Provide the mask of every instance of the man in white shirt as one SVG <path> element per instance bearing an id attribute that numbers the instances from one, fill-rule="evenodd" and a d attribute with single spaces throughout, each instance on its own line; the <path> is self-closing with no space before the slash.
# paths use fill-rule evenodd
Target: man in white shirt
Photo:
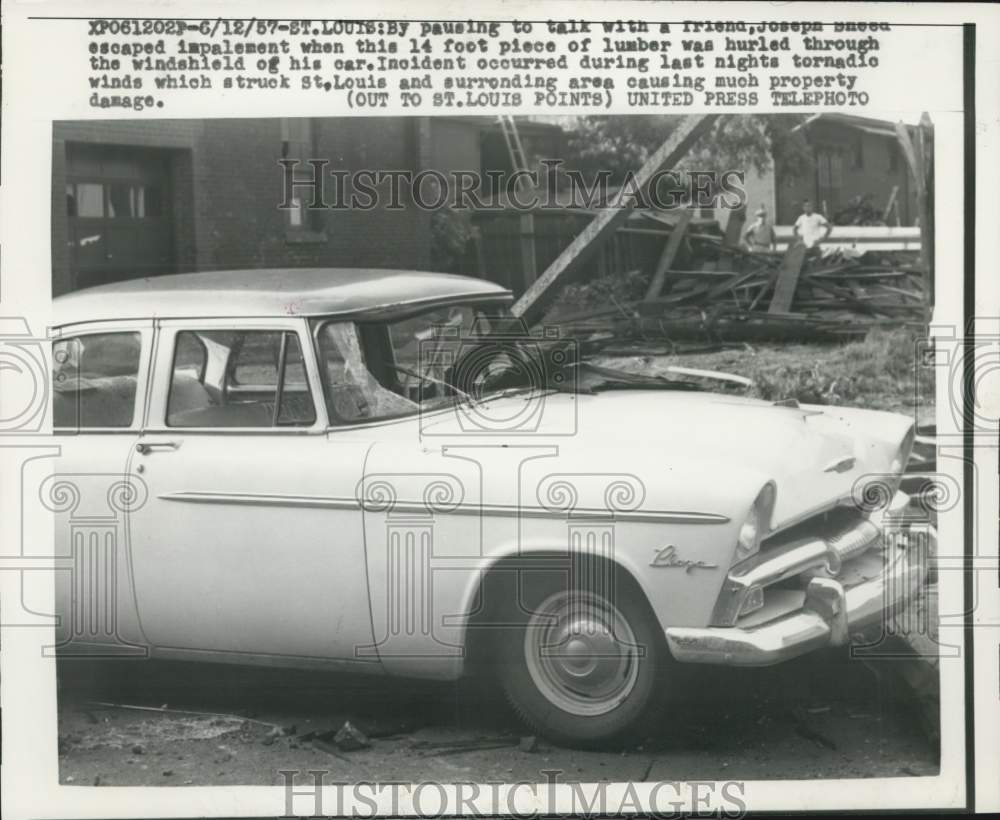
<path id="1" fill-rule="evenodd" d="M 815 248 L 829 236 L 833 227 L 823 215 L 814 212 L 811 200 L 804 200 L 803 205 L 803 212 L 796 220 L 793 230 L 794 234 L 801 239 L 806 248 Z"/>

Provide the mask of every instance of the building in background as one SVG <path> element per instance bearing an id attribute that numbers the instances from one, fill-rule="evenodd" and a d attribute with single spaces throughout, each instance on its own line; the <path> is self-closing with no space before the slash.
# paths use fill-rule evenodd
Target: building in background
<path id="1" fill-rule="evenodd" d="M 913 226 L 917 217 L 916 190 L 892 122 L 832 112 L 812 115 L 800 127 L 810 147 L 814 166 L 810 174 L 800 175 L 786 172 L 779 157 L 775 157 L 774 166 L 775 213 L 778 224 L 791 224 L 799 214 L 803 200 L 811 199 L 817 209 L 839 224 L 851 224 L 847 221 L 855 218 L 857 224 L 871 224 L 870 217 L 878 214 L 890 226 Z"/>
<path id="2" fill-rule="evenodd" d="M 483 135 L 493 126 L 493 118 L 272 118 L 136 121 L 82 121 L 54 123 L 53 140 L 52 274 L 54 295 L 109 281 L 177 272 L 270 267 L 429 267 L 431 263 L 431 213 L 417 208 L 387 209 L 384 202 L 372 210 L 343 209 L 309 210 L 302 196 L 298 208 L 279 210 L 284 182 L 280 158 L 329 158 L 327 169 L 354 171 L 364 168 L 418 171 L 426 169 L 480 171 Z M 298 172 L 311 178 L 311 169 L 302 164 Z"/>
<path id="3" fill-rule="evenodd" d="M 176 272 L 269 267 L 404 267 L 455 271 L 489 277 L 519 293 L 525 288 L 524 231 L 517 212 L 488 212 L 478 215 L 422 211 L 404 197 L 402 209 L 388 209 L 383 199 L 375 209 L 308 209 L 307 189 L 291 209 L 279 209 L 285 181 L 279 159 L 329 159 L 328 170 L 489 171 L 509 173 L 514 166 L 502 131 L 492 117 L 277 118 L 56 122 L 53 134 L 52 268 L 54 294 L 111 281 Z M 836 113 L 811 116 L 800 125 L 812 158 L 808 171 L 795 173 L 777 153 L 766 172 L 748 169 L 745 184 L 749 209 L 765 206 L 778 228 L 793 224 L 807 198 L 834 223 L 864 225 L 914 226 L 917 218 L 916 190 L 891 122 Z M 536 274 L 545 268 L 586 224 L 587 213 L 568 209 L 538 218 L 530 241 Z M 526 160 L 535 169 L 539 158 L 563 158 L 570 118 L 516 118 Z M 658 239 L 634 233 L 610 243 L 595 260 L 592 273 L 644 267 L 659 252 Z M 705 208 L 699 216 L 727 227 L 730 211 Z M 482 199 L 504 202 L 507 196 L 486 177 Z M 301 179 L 311 179 L 312 169 L 301 163 L 296 171 Z"/>

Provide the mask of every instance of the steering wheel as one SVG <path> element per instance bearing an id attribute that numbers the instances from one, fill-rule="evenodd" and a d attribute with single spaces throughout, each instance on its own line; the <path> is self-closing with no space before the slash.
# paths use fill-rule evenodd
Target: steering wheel
<path id="1" fill-rule="evenodd" d="M 522 349 L 497 341 L 484 341 L 467 349 L 448 369 L 445 377 L 449 384 L 457 384 L 467 392 L 480 395 L 486 387 L 501 389 L 508 387 L 533 386 L 539 368 L 531 360 L 531 355 Z"/>

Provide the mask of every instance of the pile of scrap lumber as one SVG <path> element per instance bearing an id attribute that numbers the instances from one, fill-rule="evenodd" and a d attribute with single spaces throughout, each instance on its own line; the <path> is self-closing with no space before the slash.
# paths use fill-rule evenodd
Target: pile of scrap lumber
<path id="1" fill-rule="evenodd" d="M 913 141 L 908 127 L 896 124 L 898 140 L 917 186 L 921 234 L 920 253 L 838 250 L 825 254 L 794 241 L 783 253 L 751 252 L 742 246 L 745 209 L 731 213 L 723 235 L 692 227 L 691 208 L 670 216 L 646 210 L 641 213 L 669 227 L 663 250 L 650 276 L 644 300 L 616 301 L 585 312 L 567 313 L 564 303 L 549 311 L 547 307 L 614 233 L 635 214 L 635 199 L 622 192 L 608 209 L 601 210 L 514 302 L 512 313 L 530 325 L 559 325 L 563 336 L 573 336 L 587 348 L 619 341 L 655 340 L 673 345 L 675 338 L 712 344 L 764 340 L 827 341 L 862 335 L 879 325 L 926 324 L 933 301 L 933 127 L 925 113 Z M 663 167 L 673 167 L 714 126 L 718 114 L 686 116 L 660 148 L 651 154 L 634 176 L 635 185 L 642 191 Z M 867 222 L 873 215 L 854 211 L 842 218 L 852 222 Z"/>
<path id="2" fill-rule="evenodd" d="M 916 252 L 871 251 L 862 253 L 837 250 L 825 255 L 796 244 L 783 253 L 746 251 L 723 237 L 704 232 L 683 235 L 686 222 L 681 219 L 667 243 L 661 263 L 654 272 L 645 299 L 568 313 L 560 309 L 550 311 L 540 324 L 559 326 L 563 335 L 576 338 L 592 348 L 623 341 L 697 341 L 710 343 L 754 341 L 832 341 L 866 334 L 874 326 L 924 323 L 926 307 L 923 272 Z M 682 246 L 686 247 L 684 268 L 675 268 L 670 264 Z"/>

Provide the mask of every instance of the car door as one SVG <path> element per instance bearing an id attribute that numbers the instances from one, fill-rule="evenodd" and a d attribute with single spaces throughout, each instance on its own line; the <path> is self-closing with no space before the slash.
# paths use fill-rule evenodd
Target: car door
<path id="1" fill-rule="evenodd" d="M 265 320 L 167 320 L 159 323 L 148 422 L 136 446 L 138 467 L 149 490 L 149 502 L 133 516 L 132 541 L 136 596 L 143 633 L 163 654 L 172 649 L 345 660 L 358 659 L 357 648 L 372 643 L 362 519 L 354 491 L 362 471 L 366 448 L 362 443 L 329 443 L 326 438 L 327 419 L 307 324 L 300 318 Z"/>
<path id="2" fill-rule="evenodd" d="M 51 464 L 37 464 L 40 502 L 54 514 L 55 540 L 55 601 L 58 620 L 56 649 L 63 655 L 81 654 L 142 655 L 147 651 L 137 624 L 129 567 L 129 517 L 147 498 L 141 476 L 133 472 L 132 458 L 141 429 L 153 339 L 153 321 L 106 321 L 57 328 L 53 333 L 53 432 L 58 454 Z"/>

